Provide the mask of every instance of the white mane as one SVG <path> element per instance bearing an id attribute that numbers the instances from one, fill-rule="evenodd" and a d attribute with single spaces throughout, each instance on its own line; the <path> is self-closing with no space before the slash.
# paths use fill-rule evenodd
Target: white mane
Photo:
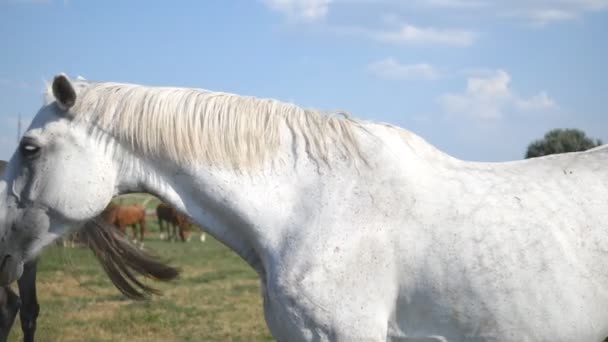
<path id="1" fill-rule="evenodd" d="M 197 89 L 158 87 L 147 87 L 138 85 L 110 83 L 91 83 L 83 81 L 74 81 L 78 94 L 76 104 L 69 110 L 74 120 L 89 121 L 112 134 L 116 139 L 147 156 L 188 163 L 202 161 L 214 165 L 230 166 L 239 169 L 246 169 L 263 162 L 281 144 L 280 124 L 288 125 L 297 143 L 304 143 L 308 155 L 315 160 L 326 162 L 330 147 L 347 157 L 356 157 L 361 154 L 352 129 L 360 124 L 343 113 L 329 115 L 273 100 L 240 96 Z"/>

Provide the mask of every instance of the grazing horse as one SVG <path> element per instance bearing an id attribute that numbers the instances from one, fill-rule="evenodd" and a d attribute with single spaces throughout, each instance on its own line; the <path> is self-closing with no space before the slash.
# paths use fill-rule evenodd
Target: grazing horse
<path id="1" fill-rule="evenodd" d="M 133 299 L 142 299 L 149 295 L 158 293 L 158 291 L 140 282 L 135 277 L 136 273 L 159 280 L 168 281 L 178 276 L 178 271 L 157 261 L 145 252 L 131 248 L 128 241 L 112 230 L 110 226 L 101 222 L 110 223 L 108 216 L 103 216 L 100 222 L 88 222 L 80 233 L 82 238 L 92 250 L 113 283 L 126 296 Z M 23 275 L 18 280 L 18 287 L 21 298 L 15 294 L 9 286 L 0 287 L 0 342 L 7 341 L 9 333 L 18 312 L 19 312 L 24 342 L 33 342 L 36 329 L 36 323 L 40 308 L 37 299 L 36 283 L 37 265 L 37 260 L 33 259 L 24 265 Z M 0 176 L 4 173 L 7 162 L 0 159 Z M 124 262 L 118 260 L 124 257 L 129 258 L 129 266 L 125 268 Z M 103 215 L 108 215 L 109 210 L 105 210 Z"/>
<path id="2" fill-rule="evenodd" d="M 411 132 L 393 126 L 357 120 L 344 115 L 331 115 L 274 101 L 194 89 L 145 87 L 139 85 L 74 81 L 60 74 L 53 81 L 46 101 L 24 135 L 0 185 L 0 285 L 11 283 L 23 273 L 23 264 L 71 226 L 88 220 L 100 213 L 116 193 L 149 192 L 190 217 L 244 259 L 260 275 L 266 321 L 273 336 L 280 341 L 547 341 L 602 341 L 608 334 L 608 146 L 586 151 L 504 163 L 465 162 L 444 154 Z"/>
<path id="3" fill-rule="evenodd" d="M 126 234 L 126 230 L 129 225 L 132 229 L 133 233 L 133 239 L 138 240 L 143 243 L 146 230 L 146 212 L 144 207 L 140 205 L 120 205 L 110 204 L 102 213 L 102 215 L 107 222 L 113 224 L 121 231 Z"/>
<path id="4" fill-rule="evenodd" d="M 191 234 L 190 229 L 191 223 L 188 218 L 181 214 L 174 208 L 161 202 L 157 207 L 156 210 L 159 228 L 161 232 L 161 240 L 163 236 L 165 230 L 168 238 L 166 239 L 171 241 L 176 240 L 178 233 L 182 242 L 189 241 L 190 235 Z"/>

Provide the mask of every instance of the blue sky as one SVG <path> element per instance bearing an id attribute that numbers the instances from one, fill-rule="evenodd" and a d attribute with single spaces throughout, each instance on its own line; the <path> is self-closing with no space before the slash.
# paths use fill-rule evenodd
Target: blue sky
<path id="1" fill-rule="evenodd" d="M 346 110 L 356 117 L 392 123 L 413 131 L 441 149 L 457 157 L 470 160 L 493 161 L 521 159 L 528 143 L 553 128 L 581 128 L 590 136 L 608 141 L 608 112 L 606 104 L 608 93 L 608 0 L 250 0 L 168 1 L 0 0 L 0 158 L 8 159 L 16 145 L 16 118 L 20 113 L 28 122 L 41 104 L 44 82 L 60 72 L 93 80 L 193 87 L 280 99 L 308 107 L 326 110 Z"/>

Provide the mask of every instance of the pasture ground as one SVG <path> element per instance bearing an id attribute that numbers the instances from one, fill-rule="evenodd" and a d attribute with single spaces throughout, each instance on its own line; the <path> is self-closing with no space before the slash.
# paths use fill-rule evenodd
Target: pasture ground
<path id="1" fill-rule="evenodd" d="M 163 296 L 157 296 L 145 301 L 134 301 L 124 298 L 112 285 L 90 251 L 85 248 L 50 247 L 43 254 L 39 264 L 38 289 L 41 312 L 38 320 L 37 341 L 130 341 L 265 341 L 272 340 L 264 322 L 259 282 L 253 270 L 231 251 L 208 235 L 205 244 L 198 241 L 198 231 L 190 243 L 159 241 L 156 220 L 151 218 L 149 226 L 150 232 L 147 238 L 146 247 L 182 270 L 181 278 L 169 284 L 147 281 L 163 291 Z M 9 341 L 21 341 L 22 336 L 18 317 L 13 327 Z"/>

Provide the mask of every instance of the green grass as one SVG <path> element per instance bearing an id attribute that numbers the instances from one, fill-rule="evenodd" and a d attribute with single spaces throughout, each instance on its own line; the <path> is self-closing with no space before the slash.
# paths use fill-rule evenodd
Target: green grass
<path id="1" fill-rule="evenodd" d="M 38 289 L 41 312 L 38 320 L 37 339 L 41 341 L 261 341 L 272 340 L 264 322 L 258 277 L 251 268 L 231 251 L 209 236 L 204 244 L 198 241 L 198 234 L 188 243 L 172 243 L 158 240 L 158 232 L 152 231 L 145 246 L 182 269 L 181 279 L 168 284 L 152 283 L 164 292 L 162 296 L 143 301 L 133 301 L 126 299 L 114 288 L 89 250 L 84 248 L 51 247 L 43 253 L 39 266 Z M 20 341 L 22 337 L 18 318 L 12 329 L 9 341 Z M 149 227 L 155 230 L 156 226 L 151 222 Z"/>

